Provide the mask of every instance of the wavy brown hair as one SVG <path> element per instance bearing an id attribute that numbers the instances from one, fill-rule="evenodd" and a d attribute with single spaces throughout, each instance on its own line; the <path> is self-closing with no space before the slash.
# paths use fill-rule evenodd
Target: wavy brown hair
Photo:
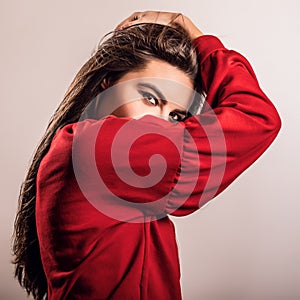
<path id="1" fill-rule="evenodd" d="M 198 75 L 198 64 L 196 50 L 189 36 L 185 30 L 175 23 L 171 26 L 148 23 L 143 23 L 119 31 L 111 32 L 112 36 L 101 42 L 96 51 L 78 72 L 65 94 L 63 99 L 51 118 L 44 134 L 36 149 L 27 174 L 20 188 L 17 213 L 15 217 L 12 251 L 13 249 L 13 263 L 15 267 L 15 276 L 20 284 L 26 291 L 28 295 L 32 295 L 34 299 L 47 299 L 47 282 L 40 255 L 39 244 L 36 228 L 35 212 L 36 194 L 36 176 L 41 161 L 49 149 L 52 140 L 58 130 L 68 124 L 77 122 L 87 105 L 104 89 L 102 83 L 106 80 L 112 85 L 125 74 L 130 71 L 144 68 L 149 60 L 156 58 L 167 62 L 185 72 L 195 84 L 195 89 L 200 93 L 202 89 Z"/>

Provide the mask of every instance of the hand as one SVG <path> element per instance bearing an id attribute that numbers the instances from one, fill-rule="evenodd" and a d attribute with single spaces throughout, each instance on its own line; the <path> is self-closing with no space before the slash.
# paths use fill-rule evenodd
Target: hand
<path id="1" fill-rule="evenodd" d="M 172 24 L 176 23 L 182 26 L 189 34 L 192 40 L 204 34 L 193 24 L 193 23 L 189 18 L 180 13 L 165 12 L 159 11 L 147 11 L 143 12 L 135 12 L 128 17 L 119 24 L 114 30 L 120 30 L 124 29 L 129 26 L 141 23 L 155 23 L 159 24 L 172 26 Z"/>

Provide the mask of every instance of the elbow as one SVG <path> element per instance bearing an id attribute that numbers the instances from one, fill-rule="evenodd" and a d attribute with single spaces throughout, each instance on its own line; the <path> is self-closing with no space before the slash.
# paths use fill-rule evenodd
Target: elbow
<path id="1" fill-rule="evenodd" d="M 282 126 L 282 123 L 281 118 L 278 112 L 272 103 L 269 102 L 259 114 L 258 116 L 256 125 L 252 129 L 252 134 L 254 134 L 254 130 L 259 130 L 256 132 L 261 138 L 261 142 L 269 144 L 270 143 L 275 139 L 279 132 Z"/>
<path id="2" fill-rule="evenodd" d="M 273 132 L 274 136 L 278 136 L 277 135 L 281 129 L 282 123 L 280 116 L 278 112 L 274 107 L 272 114 L 269 118 L 269 122 L 270 130 Z"/>

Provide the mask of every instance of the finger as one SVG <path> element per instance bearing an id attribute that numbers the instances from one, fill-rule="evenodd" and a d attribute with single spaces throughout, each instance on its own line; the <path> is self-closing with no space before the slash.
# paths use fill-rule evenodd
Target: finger
<path id="1" fill-rule="evenodd" d="M 156 23 L 159 13 L 155 12 L 155 14 L 154 14 L 151 12 L 139 12 L 141 13 L 136 13 L 134 14 L 129 18 L 123 22 L 119 28 L 119 29 L 123 29 L 130 26 L 139 24 L 140 23 Z"/>
<path id="2" fill-rule="evenodd" d="M 132 22 L 136 21 L 138 20 L 141 13 L 139 12 L 135 12 L 133 13 L 128 17 L 121 22 L 115 29 L 115 30 L 119 30 L 124 28 L 128 26 L 129 25 L 124 25 L 129 23 Z"/>
<path id="3" fill-rule="evenodd" d="M 118 30 L 128 21 L 129 17 L 125 19 L 120 23 L 116 26 L 115 30 Z"/>

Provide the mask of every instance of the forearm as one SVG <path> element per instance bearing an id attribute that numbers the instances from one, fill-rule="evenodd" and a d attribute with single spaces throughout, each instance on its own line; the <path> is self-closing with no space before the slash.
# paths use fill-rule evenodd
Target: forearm
<path id="1" fill-rule="evenodd" d="M 189 158 L 186 169 L 182 171 L 189 175 L 187 179 L 183 177 L 182 186 L 178 185 L 170 198 L 168 210 L 172 211 L 173 204 L 176 208 L 183 197 L 187 198 L 183 205 L 172 214 L 177 215 L 186 215 L 196 210 L 222 191 L 237 177 L 255 161 L 269 146 L 277 135 L 281 125 L 279 116 L 274 106 L 261 89 L 252 68 L 247 60 L 240 54 L 234 51 L 226 49 L 219 39 L 213 36 L 203 35 L 194 41 L 199 57 L 200 67 L 199 80 L 202 80 L 202 84 L 207 95 L 204 111 L 200 115 L 187 119 L 185 123 L 187 134 L 185 140 L 185 157 Z M 189 182 L 197 181 L 195 187 L 189 187 Z M 194 142 L 197 149 L 191 149 Z"/>

